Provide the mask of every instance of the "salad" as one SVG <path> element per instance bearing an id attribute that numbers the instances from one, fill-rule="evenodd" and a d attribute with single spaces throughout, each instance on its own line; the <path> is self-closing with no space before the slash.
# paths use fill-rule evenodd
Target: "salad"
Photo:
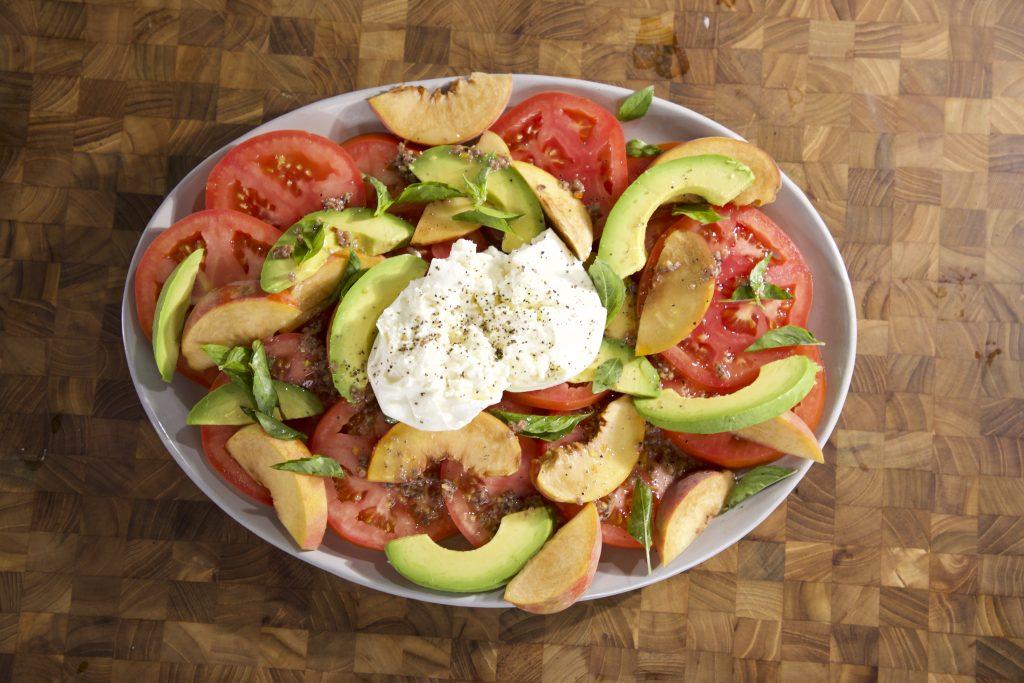
<path id="1" fill-rule="evenodd" d="M 335 141 L 301 130 L 276 131 L 249 138 L 228 151 L 208 176 L 204 207 L 161 232 L 146 250 L 133 277 L 137 316 L 165 382 L 180 374 L 210 390 L 189 412 L 187 423 L 200 429 L 206 461 L 242 496 L 270 506 L 299 549 L 317 549 L 329 530 L 348 542 L 384 552 L 396 571 L 410 581 L 439 591 L 480 592 L 504 587 L 506 600 L 525 610 L 544 614 L 566 608 L 587 591 L 604 546 L 635 548 L 647 563 L 670 563 L 718 516 L 795 471 L 769 464 L 785 454 L 823 461 L 813 432 L 824 406 L 825 378 L 816 337 L 806 327 L 812 301 L 812 275 L 794 242 L 758 208 L 775 200 L 781 173 L 768 153 L 744 141 L 714 137 L 655 143 L 625 138 L 623 123 L 644 116 L 654 96 L 651 86 L 629 96 L 614 113 L 585 98 L 561 92 L 541 92 L 509 108 L 511 76 L 475 73 L 436 92 L 404 86 L 368 99 L 384 130 Z"/>

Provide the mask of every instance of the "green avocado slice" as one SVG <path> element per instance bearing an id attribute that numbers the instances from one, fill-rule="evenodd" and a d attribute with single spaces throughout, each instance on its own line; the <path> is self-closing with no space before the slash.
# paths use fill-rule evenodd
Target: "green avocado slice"
<path id="1" fill-rule="evenodd" d="M 341 395 L 351 402 L 354 398 L 354 391 L 366 387 L 368 380 L 366 369 L 367 361 L 377 333 L 376 322 L 380 315 L 398 296 L 412 280 L 422 277 L 426 272 L 428 266 L 425 261 L 411 254 L 404 254 L 386 259 L 368 269 L 355 283 L 344 296 L 334 312 L 328 335 L 328 357 L 333 383 Z"/>
<path id="2" fill-rule="evenodd" d="M 186 315 L 195 281 L 201 266 L 205 251 L 203 248 L 198 248 L 176 266 L 162 286 L 156 305 L 152 333 L 152 338 L 154 357 L 162 379 L 167 383 L 172 380 L 180 352 L 181 339 Z"/>
<path id="3" fill-rule="evenodd" d="M 442 547 L 425 534 L 404 537 L 389 542 L 384 549 L 388 560 L 401 575 L 418 585 L 447 592 L 468 593 L 489 591 L 504 585 L 541 549 L 554 530 L 554 517 L 547 507 L 537 507 L 504 516 L 495 534 L 489 542 L 473 550 L 459 551 Z"/>
<path id="4" fill-rule="evenodd" d="M 285 231 L 269 251 L 260 274 L 260 286 L 266 293 L 276 293 L 286 290 L 316 273 L 332 254 L 349 247 L 367 255 L 378 255 L 407 244 L 413 235 L 414 227 L 399 217 L 385 213 L 375 216 L 369 208 L 349 208 L 342 210 L 323 210 L 308 214 Z"/>
<path id="5" fill-rule="evenodd" d="M 189 412 L 187 418 L 187 425 L 244 425 L 253 423 L 253 419 L 244 413 L 242 407 L 256 409 L 253 397 L 241 387 L 233 383 L 229 383 L 214 389 L 197 402 Z M 315 394 L 299 386 L 272 379 L 279 401 L 279 407 L 273 416 L 280 420 L 298 419 L 323 413 L 323 405 Z"/>
<path id="6" fill-rule="evenodd" d="M 771 419 L 790 409 L 803 399 L 813 386 L 820 367 L 804 355 L 794 355 L 763 365 L 753 383 L 731 394 L 707 397 L 684 397 L 672 389 L 664 389 L 657 398 L 634 399 L 634 404 L 638 412 L 651 424 L 670 431 L 698 434 L 733 432 Z"/>
<path id="7" fill-rule="evenodd" d="M 683 158 L 653 166 L 643 173 L 623 192 L 608 215 L 599 245 L 598 257 L 607 263 L 619 276 L 624 278 L 642 269 L 646 262 L 645 231 L 650 217 L 659 206 L 687 195 L 699 195 L 715 206 L 726 204 L 754 182 L 754 174 L 747 166 L 736 160 L 718 155 L 702 155 Z"/>
<path id="8" fill-rule="evenodd" d="M 511 166 L 491 172 L 487 179 L 487 201 L 499 209 L 520 215 L 510 221 L 511 231 L 504 234 L 501 248 L 507 252 L 528 243 L 544 230 L 544 220 L 542 208 L 534 193 L 518 171 Z M 466 186 L 466 179 L 475 180 L 484 166 L 484 161 L 469 154 L 459 154 L 450 146 L 439 146 L 425 150 L 411 166 L 412 172 L 423 182 L 440 182 L 463 190 Z"/>
<path id="9" fill-rule="evenodd" d="M 593 382 L 598 367 L 608 360 L 617 359 L 622 362 L 622 372 L 619 378 L 610 388 L 615 391 L 633 396 L 653 398 L 660 394 L 661 384 L 657 371 L 646 357 L 636 357 L 633 347 L 622 341 L 606 337 L 603 341 L 597 356 L 590 366 L 571 379 L 571 383 Z"/>

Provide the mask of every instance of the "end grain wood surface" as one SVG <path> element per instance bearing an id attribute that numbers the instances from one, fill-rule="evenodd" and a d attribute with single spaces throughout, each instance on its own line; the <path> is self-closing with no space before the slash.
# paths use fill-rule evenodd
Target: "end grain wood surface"
<path id="1" fill-rule="evenodd" d="M 1 0 L 0 5 L 0 681 L 276 680 L 313 682 L 399 676 L 493 680 L 843 680 L 931 681 L 1024 679 L 1024 35 L 1022 0 L 668 0 L 571 2 L 452 0 L 118 0 L 104 1 Z M 221 513 L 180 473 L 145 419 L 132 388 L 119 340 L 119 298 L 138 235 L 166 191 L 203 157 L 260 122 L 326 95 L 405 79 L 465 73 L 473 69 L 566 75 L 637 87 L 654 82 L 657 94 L 709 115 L 765 147 L 810 195 L 839 242 L 854 283 L 861 337 L 852 391 L 823 466 L 815 466 L 792 498 L 748 538 L 693 571 L 647 589 L 544 617 L 513 611 L 471 611 L 398 599 L 337 580 L 265 545 Z"/>

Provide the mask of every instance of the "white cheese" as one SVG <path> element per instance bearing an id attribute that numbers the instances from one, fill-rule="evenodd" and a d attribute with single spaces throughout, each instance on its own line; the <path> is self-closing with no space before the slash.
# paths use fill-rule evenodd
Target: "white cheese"
<path id="1" fill-rule="evenodd" d="M 433 260 L 426 277 L 411 282 L 377 320 L 378 335 L 368 361 L 369 380 L 382 411 L 391 418 L 425 431 L 455 430 L 467 424 L 485 408 L 499 401 L 506 390 L 519 392 L 552 387 L 578 374 L 595 359 L 603 336 L 606 314 L 586 270 L 550 229 L 509 255 L 492 248 L 478 254 L 470 240 L 456 241 L 448 258 Z"/>

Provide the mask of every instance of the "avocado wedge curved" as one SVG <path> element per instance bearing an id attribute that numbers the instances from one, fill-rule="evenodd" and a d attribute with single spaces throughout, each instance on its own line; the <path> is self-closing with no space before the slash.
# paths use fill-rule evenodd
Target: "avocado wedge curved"
<path id="1" fill-rule="evenodd" d="M 172 380 L 179 356 L 183 329 L 195 281 L 203 261 L 205 250 L 199 247 L 176 266 L 162 286 L 155 309 L 152 333 L 152 341 L 154 356 L 160 374 L 165 383 Z"/>
<path id="2" fill-rule="evenodd" d="M 357 207 L 340 210 L 327 209 L 307 214 L 284 232 L 270 249 L 260 274 L 260 286 L 266 293 L 279 293 L 314 275 L 331 255 L 345 248 L 351 248 L 366 255 L 379 255 L 408 244 L 415 228 L 399 217 L 386 213 L 375 216 L 370 209 Z M 300 259 L 298 252 L 300 248 L 304 252 Z"/>
<path id="3" fill-rule="evenodd" d="M 531 557 L 538 552 L 554 531 L 553 513 L 546 507 L 537 507 L 504 516 L 494 536 L 488 543 L 473 550 L 459 551 L 442 547 L 425 534 L 403 537 L 389 542 L 384 549 L 390 563 L 402 576 L 419 585 L 442 591 L 464 593 L 488 591 L 502 586 L 515 576 Z"/>
<path id="4" fill-rule="evenodd" d="M 663 389 L 657 398 L 634 398 L 634 407 L 651 424 L 670 431 L 697 434 L 732 432 L 772 419 L 790 409 L 805 397 L 813 386 L 820 366 L 804 355 L 794 355 L 764 365 L 753 383 L 731 394 L 711 397 L 684 397 L 672 389 Z"/>
<path id="5" fill-rule="evenodd" d="M 646 262 L 645 230 L 650 217 L 659 206 L 687 195 L 699 195 L 715 206 L 727 204 L 754 182 L 754 174 L 747 166 L 734 159 L 719 155 L 702 155 L 683 158 L 653 166 L 643 173 L 623 192 L 608 215 L 599 245 L 598 257 L 604 261 L 621 277 L 626 277 L 642 269 Z"/>
<path id="6" fill-rule="evenodd" d="M 345 399 L 353 401 L 355 391 L 365 388 L 368 382 L 366 367 L 368 357 L 377 334 L 376 323 L 381 314 L 412 280 L 422 277 L 426 273 L 428 264 L 422 259 L 409 253 L 386 259 L 368 269 L 352 286 L 344 296 L 333 314 L 328 336 L 328 360 L 334 386 Z"/>

